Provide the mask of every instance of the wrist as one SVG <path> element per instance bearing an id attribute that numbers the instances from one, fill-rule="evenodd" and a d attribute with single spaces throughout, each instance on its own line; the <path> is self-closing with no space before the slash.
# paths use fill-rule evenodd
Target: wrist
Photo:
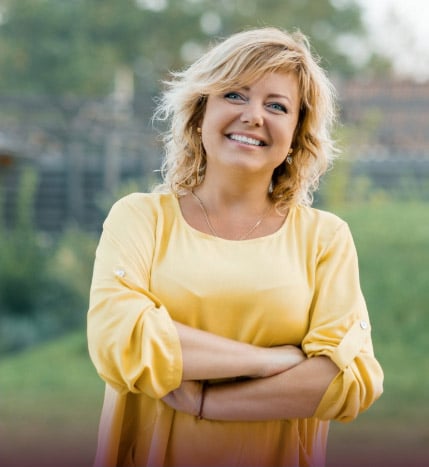
<path id="1" fill-rule="evenodd" d="M 270 356 L 267 348 L 263 347 L 256 346 L 252 346 L 250 353 L 248 354 L 250 358 L 251 364 L 248 368 L 247 374 L 238 375 L 242 377 L 259 378 L 265 375 Z"/>
<path id="2" fill-rule="evenodd" d="M 271 348 L 267 347 L 255 347 L 255 356 L 254 360 L 255 364 L 255 370 L 251 377 L 262 378 L 271 375 L 272 367 L 274 359 L 271 350 Z"/>

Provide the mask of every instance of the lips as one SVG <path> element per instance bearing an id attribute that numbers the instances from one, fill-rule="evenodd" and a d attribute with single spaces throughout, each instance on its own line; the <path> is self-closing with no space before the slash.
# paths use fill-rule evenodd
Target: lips
<path id="1" fill-rule="evenodd" d="M 262 140 L 240 134 L 236 134 L 233 133 L 226 136 L 231 140 L 236 141 L 240 143 L 245 144 L 252 146 L 266 146 L 266 143 Z"/>

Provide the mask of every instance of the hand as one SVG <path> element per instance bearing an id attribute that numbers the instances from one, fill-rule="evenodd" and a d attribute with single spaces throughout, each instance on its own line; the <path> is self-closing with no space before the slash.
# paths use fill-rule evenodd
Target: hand
<path id="1" fill-rule="evenodd" d="M 198 416 L 202 398 L 202 383 L 195 381 L 183 381 L 177 389 L 169 393 L 162 399 L 167 405 L 176 410 L 182 412 L 195 416 Z"/>
<path id="2" fill-rule="evenodd" d="M 306 355 L 304 353 L 299 347 L 292 345 L 282 345 L 284 346 L 279 346 L 262 349 L 263 353 L 263 364 L 260 373 L 255 377 L 266 377 L 275 375 L 292 368 L 307 359 Z"/>

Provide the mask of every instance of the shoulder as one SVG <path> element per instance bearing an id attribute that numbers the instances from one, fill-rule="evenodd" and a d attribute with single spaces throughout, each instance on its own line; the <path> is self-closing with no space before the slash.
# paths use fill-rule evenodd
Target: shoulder
<path id="1" fill-rule="evenodd" d="M 114 203 L 108 215 L 107 219 L 124 220 L 132 218 L 141 220 L 158 217 L 164 212 L 174 209 L 175 195 L 168 193 L 132 193 L 120 199 Z"/>
<path id="2" fill-rule="evenodd" d="M 336 230 L 336 229 L 346 225 L 346 222 L 334 213 L 311 207 L 298 205 L 292 208 L 292 211 L 296 222 L 304 226 L 316 227 Z"/>
<path id="3" fill-rule="evenodd" d="M 160 209 L 172 204 L 175 197 L 175 195 L 171 193 L 143 193 L 140 192 L 127 195 L 115 202 L 112 207 L 112 210 L 118 210 L 129 209 L 137 211 L 148 211 Z"/>
<path id="4" fill-rule="evenodd" d="M 350 231 L 347 223 L 341 218 L 335 214 L 327 211 L 306 206 L 296 206 L 291 208 L 292 222 L 294 229 L 301 235 L 319 243 L 319 246 L 325 245 L 331 242 L 336 237 L 350 236 Z"/>

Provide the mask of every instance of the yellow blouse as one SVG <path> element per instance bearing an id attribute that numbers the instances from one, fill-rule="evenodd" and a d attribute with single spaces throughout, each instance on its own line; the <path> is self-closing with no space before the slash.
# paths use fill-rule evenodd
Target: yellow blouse
<path id="1" fill-rule="evenodd" d="M 375 401 L 382 392 L 383 373 L 373 354 L 367 310 L 360 288 L 356 251 L 347 224 L 332 214 L 306 207 L 293 207 L 279 231 L 265 237 L 239 241 L 226 240 L 203 233 L 191 227 L 183 218 L 177 198 L 172 194 L 132 194 L 117 202 L 107 218 L 96 254 L 88 317 L 88 336 L 90 355 L 98 372 L 106 383 L 105 399 L 101 418 L 96 463 L 98 467 L 123 466 L 324 466 L 329 419 L 351 420 Z M 190 415 L 174 411 L 159 399 L 180 385 L 182 372 L 181 347 L 173 320 L 234 339 L 262 346 L 289 344 L 300 345 L 308 357 L 328 355 L 342 370 L 328 388 L 313 418 L 256 422 L 231 422 L 200 420 Z"/>

